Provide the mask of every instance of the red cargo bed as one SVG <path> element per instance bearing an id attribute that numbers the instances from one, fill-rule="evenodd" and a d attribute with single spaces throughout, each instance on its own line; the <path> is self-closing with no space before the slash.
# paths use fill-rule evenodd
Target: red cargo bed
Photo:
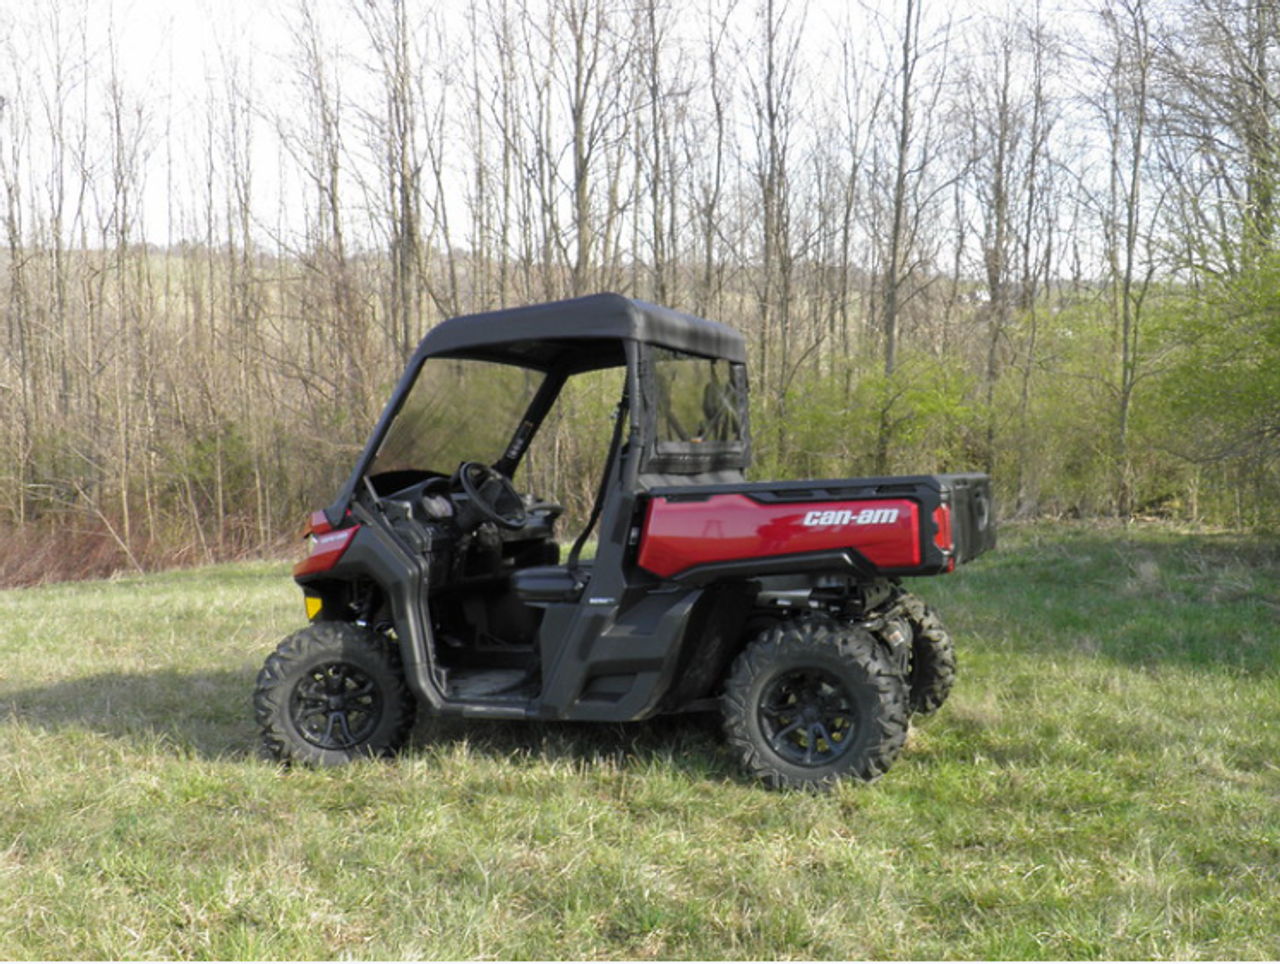
<path id="1" fill-rule="evenodd" d="M 982 475 L 929 476 L 667 487 L 652 489 L 644 520 L 637 563 L 645 570 L 661 578 L 687 579 L 709 571 L 740 570 L 744 575 L 824 569 L 836 559 L 838 567 L 893 576 L 931 575 L 949 571 L 958 563 L 966 562 L 994 546 L 989 481 Z"/>

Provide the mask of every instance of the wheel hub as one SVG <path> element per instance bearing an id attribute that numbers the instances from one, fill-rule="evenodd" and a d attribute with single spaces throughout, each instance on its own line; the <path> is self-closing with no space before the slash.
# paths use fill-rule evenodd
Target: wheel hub
<path id="1" fill-rule="evenodd" d="M 377 729 L 383 710 L 383 697 L 373 681 L 359 666 L 345 662 L 330 662 L 315 667 L 298 682 L 291 704 L 291 715 L 295 726 L 302 737 L 313 745 L 325 750 L 349 748 L 368 738 Z"/>
<path id="2" fill-rule="evenodd" d="M 800 766 L 817 767 L 828 765 L 845 753 L 851 745 L 856 714 L 852 697 L 835 676 L 821 669 L 802 669 L 779 674 L 769 685 L 760 704 L 759 719 L 761 729 L 770 747 L 787 762 Z"/>

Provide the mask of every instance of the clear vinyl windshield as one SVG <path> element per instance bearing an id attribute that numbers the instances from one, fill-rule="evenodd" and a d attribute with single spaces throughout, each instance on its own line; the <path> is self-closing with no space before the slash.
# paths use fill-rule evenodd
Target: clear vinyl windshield
<path id="1" fill-rule="evenodd" d="M 503 457 L 545 376 L 542 372 L 515 366 L 470 360 L 433 358 L 426 360 L 367 473 L 372 476 L 409 470 L 428 471 L 449 476 L 463 462 L 472 461 L 493 464 Z"/>

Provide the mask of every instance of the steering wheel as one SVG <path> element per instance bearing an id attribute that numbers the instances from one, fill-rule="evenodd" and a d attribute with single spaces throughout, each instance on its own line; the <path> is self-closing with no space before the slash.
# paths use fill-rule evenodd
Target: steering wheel
<path id="1" fill-rule="evenodd" d="M 465 462 L 458 469 L 455 478 L 465 494 L 474 513 L 502 528 L 517 531 L 526 525 L 528 516 L 523 500 L 510 481 L 493 467 L 479 462 Z"/>

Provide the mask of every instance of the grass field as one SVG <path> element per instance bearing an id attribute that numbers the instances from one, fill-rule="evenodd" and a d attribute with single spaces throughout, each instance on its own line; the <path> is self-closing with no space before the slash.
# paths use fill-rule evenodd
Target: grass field
<path id="1" fill-rule="evenodd" d="M 256 564 L 0 593 L 0 958 L 1194 958 L 1280 958 L 1280 543 L 1238 536 L 1039 527 L 1009 530 L 999 551 L 956 575 L 916 584 L 957 635 L 962 674 L 952 698 L 935 717 L 918 722 L 896 767 L 874 786 L 846 786 L 827 796 L 769 792 L 746 781 L 719 742 L 714 721 L 687 717 L 622 728 L 477 723 L 421 724 L 401 759 L 329 771 L 281 770 L 257 758 L 249 697 L 257 667 L 279 638 L 302 622 L 301 600 L 281 565 Z"/>

